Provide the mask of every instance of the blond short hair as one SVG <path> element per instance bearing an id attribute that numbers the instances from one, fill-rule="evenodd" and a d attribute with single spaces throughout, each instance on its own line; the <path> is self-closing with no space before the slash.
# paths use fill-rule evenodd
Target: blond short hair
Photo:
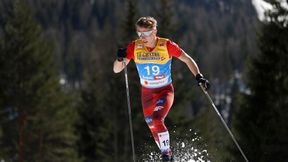
<path id="1" fill-rule="evenodd" d="M 157 25 L 157 23 L 156 19 L 150 16 L 146 16 L 144 17 L 140 17 L 137 21 L 135 25 L 137 27 L 141 27 L 149 29 L 156 29 Z"/>

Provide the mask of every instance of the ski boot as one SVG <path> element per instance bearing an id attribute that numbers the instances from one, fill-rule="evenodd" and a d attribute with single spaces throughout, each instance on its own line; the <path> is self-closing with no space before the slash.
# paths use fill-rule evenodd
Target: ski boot
<path id="1" fill-rule="evenodd" d="M 172 155 L 162 154 L 161 158 L 162 156 L 162 161 L 165 162 L 174 162 L 173 157 Z"/>

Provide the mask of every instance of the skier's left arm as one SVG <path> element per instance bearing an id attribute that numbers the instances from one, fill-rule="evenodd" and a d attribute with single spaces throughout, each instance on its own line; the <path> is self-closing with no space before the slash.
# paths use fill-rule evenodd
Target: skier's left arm
<path id="1" fill-rule="evenodd" d="M 178 59 L 185 63 L 188 67 L 189 69 L 195 77 L 197 81 L 198 85 L 203 85 L 206 90 L 208 90 L 210 86 L 209 81 L 206 79 L 204 77 L 200 72 L 199 68 L 197 64 L 194 60 L 194 59 L 190 57 L 187 53 L 182 50 L 182 52 L 180 56 L 179 55 Z"/>
<path id="2" fill-rule="evenodd" d="M 198 74 L 200 74 L 200 70 L 199 70 L 198 66 L 194 60 L 194 59 L 191 58 L 188 54 L 183 51 L 182 51 L 181 55 L 178 57 L 177 58 L 186 64 L 191 72 L 193 72 L 191 73 L 195 76 Z"/>

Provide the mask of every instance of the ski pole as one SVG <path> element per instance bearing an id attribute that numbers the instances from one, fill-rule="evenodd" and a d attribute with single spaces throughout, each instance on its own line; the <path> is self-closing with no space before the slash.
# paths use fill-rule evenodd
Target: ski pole
<path id="1" fill-rule="evenodd" d="M 131 144 L 132 150 L 133 162 L 136 162 L 135 152 L 134 141 L 133 130 L 131 112 L 130 96 L 129 91 L 128 76 L 128 71 L 126 65 L 126 61 L 127 60 L 123 59 L 123 63 L 125 75 L 126 92 L 127 98 L 128 112 L 129 124 L 130 130 Z"/>
<path id="2" fill-rule="evenodd" d="M 230 135 L 231 137 L 238 149 L 241 153 L 241 154 L 245 160 L 247 162 L 249 162 L 247 158 L 242 150 L 240 146 L 236 140 L 234 136 L 228 127 L 226 123 L 219 112 L 213 101 L 207 91 L 202 84 L 201 82 L 200 85 L 200 86 L 202 90 L 205 94 L 209 100 L 211 104 L 218 116 L 221 120 L 222 124 L 223 124 Z"/>

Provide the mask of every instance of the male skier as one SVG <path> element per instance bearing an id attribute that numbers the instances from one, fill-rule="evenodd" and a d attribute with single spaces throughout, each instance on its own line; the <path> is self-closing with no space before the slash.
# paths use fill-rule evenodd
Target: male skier
<path id="1" fill-rule="evenodd" d="M 171 152 L 169 133 L 164 123 L 164 120 L 168 113 L 173 103 L 174 97 L 174 91 L 171 78 L 171 69 L 172 55 L 185 63 L 196 78 L 198 85 L 202 84 L 206 90 L 209 88 L 209 81 L 203 77 L 195 61 L 175 43 L 167 39 L 158 37 L 157 34 L 157 21 L 152 17 L 146 16 L 148 17 L 141 17 L 135 24 L 137 33 L 140 38 L 128 44 L 127 48 L 119 49 L 117 54 L 118 58 L 114 62 L 113 70 L 115 73 L 119 73 L 125 68 L 122 61 L 125 60 L 127 66 L 132 58 L 136 64 L 142 87 L 141 97 L 143 113 L 144 113 L 145 120 L 161 152 L 162 160 L 165 161 L 173 161 L 172 150 Z"/>

